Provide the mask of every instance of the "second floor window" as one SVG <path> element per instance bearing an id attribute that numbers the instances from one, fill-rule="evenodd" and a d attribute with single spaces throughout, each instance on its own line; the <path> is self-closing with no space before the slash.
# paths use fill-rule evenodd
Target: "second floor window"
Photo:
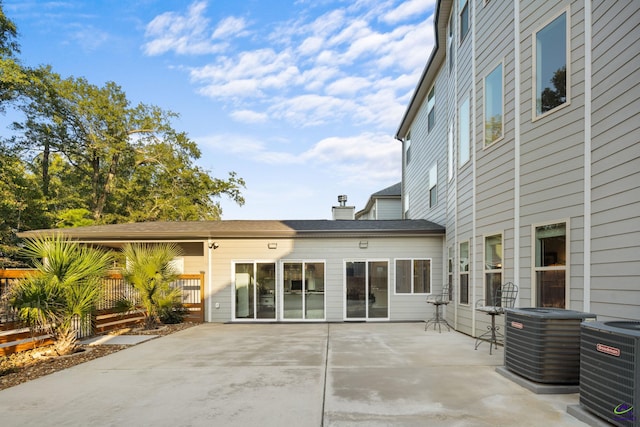
<path id="1" fill-rule="evenodd" d="M 460 106 L 459 111 L 459 166 L 462 166 L 467 163 L 470 159 L 471 142 L 470 141 L 470 119 L 469 98 L 466 98 Z"/>
<path id="2" fill-rule="evenodd" d="M 503 136 L 503 68 L 501 63 L 488 75 L 485 77 L 484 84 L 484 145 L 488 146 Z"/>
<path id="3" fill-rule="evenodd" d="M 540 116 L 567 102 L 567 59 L 568 55 L 567 40 L 567 12 L 563 13 L 534 34 L 534 66 L 535 78 L 534 83 L 535 105 L 535 116 Z"/>
<path id="4" fill-rule="evenodd" d="M 428 120 L 428 131 L 431 131 L 435 123 L 435 86 L 433 86 L 428 94 L 427 100 Z"/>
<path id="5" fill-rule="evenodd" d="M 430 169 L 429 174 L 429 207 L 432 208 L 436 206 L 437 202 L 437 164 Z"/>
<path id="6" fill-rule="evenodd" d="M 469 13 L 469 0 L 459 0 L 460 22 L 460 42 L 461 44 L 469 30 L 470 25 L 469 22 L 470 18 Z"/>

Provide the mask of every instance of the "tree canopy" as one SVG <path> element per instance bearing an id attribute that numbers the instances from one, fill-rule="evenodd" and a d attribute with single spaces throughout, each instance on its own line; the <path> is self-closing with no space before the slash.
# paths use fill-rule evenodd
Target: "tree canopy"
<path id="1" fill-rule="evenodd" d="M 7 130 L 9 135 L 0 139 L 0 211 L 3 221 L 0 227 L 0 252 L 10 256 L 17 231 L 39 228 L 163 220 L 215 220 L 221 217 L 220 197 L 226 196 L 242 206 L 245 181 L 232 171 L 224 178 L 217 178 L 197 163 L 201 156 L 198 146 L 186 133 L 175 129 L 172 123 L 179 115 L 156 106 L 142 103 L 132 104 L 121 87 L 112 81 L 97 86 L 83 77 L 61 76 L 48 65 L 30 69 L 20 64 L 16 25 L 4 15 L 0 1 L 0 115 L 10 106 L 21 115 Z"/>

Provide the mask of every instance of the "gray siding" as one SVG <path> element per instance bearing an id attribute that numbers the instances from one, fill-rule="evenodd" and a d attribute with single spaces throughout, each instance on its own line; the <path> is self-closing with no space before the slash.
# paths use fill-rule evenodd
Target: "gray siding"
<path id="1" fill-rule="evenodd" d="M 640 186 L 640 99 L 637 95 L 640 91 L 640 2 L 633 1 L 615 2 L 594 2 L 593 12 L 592 127 L 592 219 L 591 310 L 599 314 L 600 318 L 640 319 L 640 287 L 637 282 L 640 271 Z"/>
<path id="2" fill-rule="evenodd" d="M 320 261 L 325 263 L 325 309 L 326 321 L 344 321 L 344 288 L 345 284 L 344 265 L 345 261 L 383 260 L 389 262 L 389 320 L 421 321 L 432 315 L 432 307 L 425 304 L 425 295 L 395 295 L 395 258 L 432 258 L 432 286 L 435 292 L 442 289 L 443 266 L 442 251 L 442 237 L 405 237 L 401 238 L 363 238 L 369 242 L 366 249 L 359 249 L 360 239 L 348 238 L 306 239 L 221 239 L 217 241 L 219 248 L 212 252 L 212 287 L 206 291 L 206 309 L 213 308 L 207 314 L 207 321 L 218 322 L 226 322 L 232 320 L 233 295 L 232 270 L 234 262 L 249 261 L 272 262 L 277 263 L 276 284 L 281 283 L 279 267 L 283 261 Z M 277 249 L 267 249 L 268 242 L 277 242 Z"/>

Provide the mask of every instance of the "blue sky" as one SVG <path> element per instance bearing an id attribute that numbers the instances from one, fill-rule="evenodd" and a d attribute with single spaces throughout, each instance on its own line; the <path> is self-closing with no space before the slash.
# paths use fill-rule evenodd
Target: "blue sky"
<path id="1" fill-rule="evenodd" d="M 401 180 L 401 147 L 394 135 L 433 46 L 433 13 L 436 0 L 190 0 L 135 0 L 69 1 L 4 0 L 5 14 L 17 24 L 24 65 L 50 64 L 62 76 L 82 76 L 98 86 L 112 80 L 121 86 L 133 103 L 153 104 L 180 114 L 173 127 L 187 132 L 203 151 L 199 163 L 215 176 L 224 178 L 232 170 L 246 180 L 245 205 L 240 207 L 223 198 L 223 219 L 328 219 L 340 193 L 349 195 L 348 204 L 362 210 L 370 194 Z"/>

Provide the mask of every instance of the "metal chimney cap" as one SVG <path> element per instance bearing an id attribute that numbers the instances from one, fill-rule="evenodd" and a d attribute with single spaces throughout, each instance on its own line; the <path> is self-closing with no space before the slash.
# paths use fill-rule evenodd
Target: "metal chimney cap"
<path id="1" fill-rule="evenodd" d="M 345 206 L 347 201 L 347 195 L 339 195 L 338 197 L 338 201 L 340 204 L 340 206 Z"/>

